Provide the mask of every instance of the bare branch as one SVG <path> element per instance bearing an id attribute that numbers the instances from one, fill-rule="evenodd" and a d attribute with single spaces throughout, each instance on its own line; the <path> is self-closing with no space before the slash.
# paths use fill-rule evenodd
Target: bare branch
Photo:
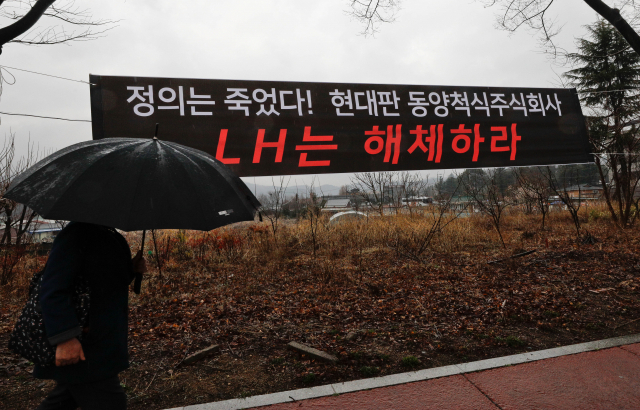
<path id="1" fill-rule="evenodd" d="M 7 191 L 15 177 L 39 160 L 40 153 L 37 146 L 29 141 L 26 155 L 15 161 L 15 134 L 10 131 L 9 136 L 6 136 L 0 152 L 0 222 L 3 226 L 3 231 L 0 236 L 0 244 L 4 245 L 13 243 L 15 236 L 15 243 L 19 244 L 24 241 L 26 235 L 29 230 L 36 215 L 34 211 L 9 199 L 3 197 L 4 193 Z"/>
<path id="2" fill-rule="evenodd" d="M 110 27 L 100 31 L 94 31 L 89 29 L 79 32 L 66 32 L 63 27 L 53 26 L 55 27 L 49 27 L 43 30 L 37 29 L 30 32 L 20 38 L 9 41 L 9 43 L 16 43 L 28 45 L 48 45 L 68 43 L 74 41 L 88 41 L 103 37 L 103 34 L 115 27 Z"/>
<path id="3" fill-rule="evenodd" d="M 557 25 L 554 19 L 549 17 L 548 14 L 555 0 L 479 0 L 487 7 L 497 6 L 501 9 L 496 20 L 497 27 L 512 33 L 524 27 L 534 32 L 540 33 L 540 39 L 542 47 L 555 58 L 561 56 L 565 56 L 566 52 L 555 44 L 554 38 L 563 27 Z M 634 0 L 629 0 L 623 3 L 619 9 L 610 7 L 601 0 L 584 0 L 584 2 L 601 16 L 608 21 L 620 32 L 635 51 L 640 55 L 640 37 L 633 28 L 640 16 L 639 7 Z M 628 9 L 629 21 L 624 18 L 620 11 L 625 7 Z"/>
<path id="4" fill-rule="evenodd" d="M 55 0 L 39 0 L 35 1 L 19 0 L 3 0 L 0 4 L 0 16 L 16 22 L 0 30 L 0 46 L 7 43 L 15 43 L 29 45 L 44 45 L 61 44 L 76 41 L 87 41 L 99 38 L 117 25 L 118 21 L 114 20 L 95 19 L 88 9 L 83 9 L 76 6 L 73 0 L 65 1 L 58 6 L 54 5 Z M 65 26 L 82 27 L 81 30 L 68 30 Z M 34 26 L 39 21 L 45 22 L 44 26 Z"/>
<path id="5" fill-rule="evenodd" d="M 92 15 L 88 9 L 80 9 L 75 6 L 73 1 L 59 8 L 57 8 L 54 3 L 44 15 L 46 16 L 56 18 L 70 24 L 88 26 L 100 26 L 111 25 L 120 21 L 118 20 L 94 20 Z"/>
<path id="6" fill-rule="evenodd" d="M 361 34 L 366 36 L 373 35 L 377 32 L 377 25 L 381 23 L 390 23 L 395 21 L 396 12 L 400 10 L 400 0 L 350 0 L 350 4 L 351 10 L 345 11 L 358 21 L 364 23 L 365 27 Z"/>
<path id="7" fill-rule="evenodd" d="M 555 172 L 547 165 L 546 172 L 540 167 L 538 167 L 539 174 L 547 180 L 550 190 L 554 193 L 563 204 L 572 217 L 576 231 L 577 236 L 580 237 L 581 223 L 580 224 L 579 212 L 581 205 L 580 196 L 581 196 L 579 183 L 578 186 L 578 198 L 574 198 L 567 188 L 568 173 L 572 171 L 576 172 L 578 171 L 569 166 L 564 166 L 560 168 L 560 178 L 558 178 Z"/>
<path id="8" fill-rule="evenodd" d="M 496 18 L 496 27 L 512 33 L 524 27 L 539 34 L 542 48 L 554 58 L 566 56 L 566 51 L 557 45 L 554 39 L 563 27 L 557 24 L 554 17 L 550 17 L 549 13 L 556 0 L 478 0 L 488 8 L 497 6 L 500 10 Z M 582 0 L 590 7 L 615 27 L 624 37 L 636 53 L 640 54 L 640 37 L 633 27 L 640 21 L 640 5 L 634 0 L 626 0 L 619 5 L 620 9 L 610 7 L 601 0 Z M 351 10 L 345 11 L 352 17 L 364 24 L 363 35 L 374 35 L 378 30 L 378 25 L 382 23 L 390 23 L 394 21 L 397 13 L 400 9 L 400 0 L 349 0 Z"/>
<path id="9" fill-rule="evenodd" d="M 504 192 L 500 189 L 499 180 L 506 171 L 500 168 L 486 170 L 478 169 L 470 169 L 465 171 L 459 178 L 465 193 L 472 201 L 477 209 L 482 213 L 490 217 L 493 224 L 505 249 L 508 248 L 502 234 L 502 222 L 505 209 L 512 204 L 508 201 Z"/>
<path id="10" fill-rule="evenodd" d="M 600 0 L 584 0 L 590 7 L 613 25 L 622 35 L 625 39 L 636 52 L 636 53 L 640 54 L 640 36 L 622 16 L 619 9 L 615 8 L 611 8 L 602 1 Z"/>
<path id="11" fill-rule="evenodd" d="M 364 200 L 367 207 L 375 206 L 382 217 L 384 214 L 384 206 L 388 199 L 389 198 L 385 198 L 391 187 L 395 178 L 395 172 L 376 172 L 374 173 L 358 173 L 354 174 L 350 181 L 352 186 L 353 186 L 358 190 L 359 194 Z"/>
<path id="12" fill-rule="evenodd" d="M 56 0 L 38 0 L 21 19 L 10 25 L 1 29 L 0 30 L 0 47 L 15 38 L 23 34 L 32 28 L 42 16 L 46 9 Z"/>
<path id="13" fill-rule="evenodd" d="M 291 177 L 288 178 L 281 176 L 278 183 L 272 178 L 272 184 L 273 190 L 268 195 L 260 199 L 262 205 L 261 210 L 263 214 L 269 221 L 271 225 L 274 240 L 277 241 L 277 235 L 279 226 L 279 222 L 283 213 L 283 206 L 286 201 L 286 191 L 290 182 Z"/>

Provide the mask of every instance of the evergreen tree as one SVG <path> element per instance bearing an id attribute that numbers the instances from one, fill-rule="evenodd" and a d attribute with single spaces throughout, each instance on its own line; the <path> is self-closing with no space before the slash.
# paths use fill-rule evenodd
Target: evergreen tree
<path id="1" fill-rule="evenodd" d="M 457 181 L 463 181 L 462 188 L 463 186 L 462 192 L 465 196 L 469 196 L 471 191 L 481 191 L 485 184 L 485 179 L 486 173 L 483 169 L 479 168 L 473 168 L 469 169 L 466 169 L 463 173 L 459 175 Z"/>
<path id="2" fill-rule="evenodd" d="M 497 185 L 499 189 L 501 195 L 507 195 L 507 191 L 514 185 L 516 184 L 515 176 L 512 169 L 502 168 L 497 168 L 496 173 Z"/>
<path id="3" fill-rule="evenodd" d="M 451 197 L 455 193 L 456 195 L 460 195 L 460 190 L 455 191 L 458 187 L 458 183 L 456 178 L 450 173 L 446 180 L 444 179 L 440 179 L 438 188 L 438 194 L 447 198 Z"/>
<path id="4" fill-rule="evenodd" d="M 609 24 L 603 21 L 599 21 L 587 27 L 589 34 L 587 38 L 579 39 L 577 44 L 579 52 L 568 55 L 575 68 L 564 75 L 581 93 L 582 104 L 588 109 L 589 119 L 589 137 L 594 149 L 598 154 L 595 158 L 603 188 L 606 201 L 615 223 L 622 227 L 630 226 L 637 217 L 638 202 L 634 197 L 640 174 L 638 159 L 640 151 L 638 111 L 640 107 L 640 57 L 629 46 L 622 36 Z"/>

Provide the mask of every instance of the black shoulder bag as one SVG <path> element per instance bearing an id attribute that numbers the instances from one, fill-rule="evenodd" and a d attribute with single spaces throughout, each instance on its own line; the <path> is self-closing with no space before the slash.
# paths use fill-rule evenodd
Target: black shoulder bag
<path id="1" fill-rule="evenodd" d="M 48 341 L 45 329 L 41 306 L 39 301 L 44 270 L 36 272 L 31 280 L 29 288 L 29 297 L 11 334 L 8 346 L 11 350 L 37 365 L 46 366 L 54 366 L 55 360 L 56 346 L 52 346 Z M 72 299 L 80 326 L 86 325 L 89 313 L 90 297 L 88 282 L 85 278 L 78 276 L 75 281 Z M 78 336 L 80 340 L 82 335 Z"/>

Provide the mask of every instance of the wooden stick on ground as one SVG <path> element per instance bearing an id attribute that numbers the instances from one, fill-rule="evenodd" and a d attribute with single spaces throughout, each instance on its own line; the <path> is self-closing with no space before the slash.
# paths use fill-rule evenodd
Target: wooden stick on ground
<path id="1" fill-rule="evenodd" d="M 537 252 L 537 248 L 533 250 L 527 251 L 519 254 L 513 255 L 509 257 L 501 259 L 490 261 L 486 263 L 488 264 L 492 264 L 504 261 L 510 259 L 512 259 L 524 256 Z"/>

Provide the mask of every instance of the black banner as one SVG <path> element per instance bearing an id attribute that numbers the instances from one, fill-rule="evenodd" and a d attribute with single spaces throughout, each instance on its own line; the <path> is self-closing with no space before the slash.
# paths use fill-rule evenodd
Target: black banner
<path id="1" fill-rule="evenodd" d="M 116 137 L 152 138 L 156 123 L 160 123 L 159 139 L 176 142 L 208 152 L 230 167 L 239 176 L 283 175 L 408 170 L 523 166 L 590 162 L 585 122 L 575 89 L 531 88 L 508 88 L 252 81 L 123 77 L 90 75 L 94 139 Z"/>

